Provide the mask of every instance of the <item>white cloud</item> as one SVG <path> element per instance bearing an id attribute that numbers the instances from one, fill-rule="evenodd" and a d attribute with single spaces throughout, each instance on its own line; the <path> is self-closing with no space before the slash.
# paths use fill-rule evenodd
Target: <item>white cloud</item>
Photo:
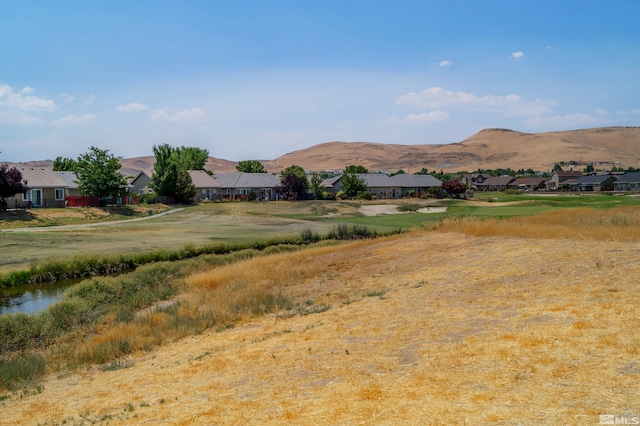
<path id="1" fill-rule="evenodd" d="M 520 51 L 516 51 L 518 52 L 514 52 L 510 54 L 511 59 L 516 60 L 516 61 L 524 57 L 524 53 Z"/>
<path id="2" fill-rule="evenodd" d="M 20 91 L 24 94 L 26 94 L 31 93 L 35 91 L 35 89 L 27 86 Z"/>
<path id="3" fill-rule="evenodd" d="M 76 124 L 83 123 L 95 120 L 98 117 L 94 114 L 85 114 L 81 116 L 70 115 L 63 117 L 63 118 L 51 121 L 52 126 L 63 126 L 71 124 Z"/>
<path id="4" fill-rule="evenodd" d="M 509 116 L 518 116 L 537 115 L 551 112 L 551 107 L 557 104 L 553 101 L 549 101 L 538 99 L 531 101 L 526 100 L 516 94 L 512 94 L 504 96 L 489 95 L 479 96 L 471 93 L 447 91 L 439 87 L 432 87 L 418 93 L 412 92 L 402 96 L 397 101 L 398 104 L 416 106 L 425 109 L 432 109 L 441 108 L 445 106 L 456 106 L 467 107 L 478 110 L 488 112 L 499 112 Z"/>
<path id="5" fill-rule="evenodd" d="M 93 95 L 89 95 L 86 99 L 83 104 L 86 106 L 92 105 L 93 103 L 97 98 L 97 97 Z"/>
<path id="6" fill-rule="evenodd" d="M 115 108 L 117 111 L 124 112 L 135 112 L 147 110 L 150 108 L 147 105 L 135 102 L 134 103 L 126 104 L 127 105 L 118 106 Z"/>
<path id="7" fill-rule="evenodd" d="M 450 113 L 443 111 L 431 111 L 433 112 L 428 112 L 417 114 L 412 113 L 401 119 L 394 117 L 386 121 L 385 124 L 403 124 L 426 123 L 433 123 L 444 122 L 448 120 Z"/>
<path id="8" fill-rule="evenodd" d="M 598 116 L 602 116 L 609 115 L 609 112 L 603 109 L 599 108 L 595 110 L 594 109 L 594 114 Z"/>
<path id="9" fill-rule="evenodd" d="M 453 62 L 448 60 L 444 60 L 439 63 L 440 68 L 441 67 L 451 67 L 453 64 Z"/>
<path id="10" fill-rule="evenodd" d="M 62 97 L 64 102 L 67 103 L 69 103 L 75 100 L 75 97 L 69 94 L 65 93 L 64 93 L 60 96 Z"/>
<path id="11" fill-rule="evenodd" d="M 14 92 L 12 87 L 5 85 L 0 85 L 0 107 L 11 109 L 26 111 L 54 111 L 58 109 L 57 105 L 51 100 L 38 97 L 37 96 L 27 95 L 35 90 L 27 86 L 19 92 Z"/>
<path id="12" fill-rule="evenodd" d="M 191 122 L 201 120 L 207 117 L 202 110 L 193 106 L 190 110 L 183 110 L 176 113 L 172 115 L 168 114 L 167 109 L 154 110 L 151 119 L 156 121 L 181 122 Z"/>

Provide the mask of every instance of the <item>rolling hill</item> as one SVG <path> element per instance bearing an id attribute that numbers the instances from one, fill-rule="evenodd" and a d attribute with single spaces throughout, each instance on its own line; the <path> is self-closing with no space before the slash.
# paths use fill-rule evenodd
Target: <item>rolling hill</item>
<path id="1" fill-rule="evenodd" d="M 308 170 L 320 171 L 327 170 L 340 170 L 351 164 L 363 165 L 371 171 L 396 171 L 401 169 L 411 174 L 422 169 L 452 171 L 506 168 L 519 169 L 550 170 L 555 163 L 573 161 L 580 165 L 586 163 L 599 163 L 605 169 L 613 166 L 640 167 L 640 127 L 608 127 L 541 133 L 526 133 L 505 129 L 486 129 L 458 143 L 444 144 L 403 145 L 365 142 L 329 142 L 316 145 L 309 148 L 292 152 L 271 160 L 262 160 L 269 172 L 278 172 L 294 163 Z M 153 167 L 154 156 L 147 156 L 121 160 L 125 173 L 133 175 L 139 170 L 151 171 Z M 215 173 L 235 171 L 236 162 L 210 157 L 205 167 Z M 50 166 L 52 161 L 35 161 L 21 164 L 42 167 Z"/>

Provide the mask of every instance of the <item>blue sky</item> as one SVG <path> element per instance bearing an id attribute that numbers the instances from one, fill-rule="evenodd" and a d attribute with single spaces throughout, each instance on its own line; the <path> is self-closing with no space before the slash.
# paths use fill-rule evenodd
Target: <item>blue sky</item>
<path id="1" fill-rule="evenodd" d="M 407 0 L 183 1 L 112 1 L 0 0 L 0 161 L 14 162 L 79 156 L 93 145 L 125 158 L 152 155 L 152 146 L 164 143 L 205 148 L 212 156 L 231 160 L 272 159 L 286 153 L 329 141 L 364 141 L 400 144 L 457 143 L 485 128 L 501 127 L 530 133 L 607 126 L 636 126 L 640 124 L 640 1 L 632 0 L 487 0 L 411 1 Z"/>

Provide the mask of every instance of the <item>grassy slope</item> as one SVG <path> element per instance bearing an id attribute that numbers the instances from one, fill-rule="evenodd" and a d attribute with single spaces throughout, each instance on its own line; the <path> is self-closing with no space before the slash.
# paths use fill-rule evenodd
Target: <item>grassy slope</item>
<path id="1" fill-rule="evenodd" d="M 236 328 L 220 332 L 212 331 L 125 359 L 115 372 L 92 368 L 46 379 L 43 392 L 23 399 L 13 398 L 3 401 L 3 424 L 79 424 L 86 420 L 107 422 L 112 425 L 137 423 L 168 424 L 354 424 L 359 423 L 396 424 L 530 424 L 596 424 L 600 413 L 638 412 L 637 397 L 640 393 L 640 338 L 636 333 L 640 295 L 639 242 L 588 241 L 565 239 L 466 236 L 462 234 L 417 231 L 409 234 L 291 255 L 289 263 L 278 255 L 271 262 L 251 261 L 191 278 L 191 301 L 203 297 L 223 282 L 233 285 L 259 276 L 278 284 L 287 296 L 314 305 L 332 305 L 331 309 L 314 315 L 249 318 Z"/>

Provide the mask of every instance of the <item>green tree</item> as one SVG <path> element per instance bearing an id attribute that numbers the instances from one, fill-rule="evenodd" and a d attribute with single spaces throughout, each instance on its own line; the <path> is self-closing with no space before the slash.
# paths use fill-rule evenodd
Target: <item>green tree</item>
<path id="1" fill-rule="evenodd" d="M 152 180 L 150 186 L 156 194 L 163 196 L 174 196 L 176 191 L 177 185 L 178 170 L 179 166 L 174 153 L 175 149 L 166 143 L 158 146 L 153 145 L 153 150 L 155 157 L 155 161 L 152 174 Z"/>
<path id="2" fill-rule="evenodd" d="M 182 146 L 182 147 L 175 149 L 176 154 L 178 157 L 181 167 L 185 170 L 204 170 L 204 167 L 209 157 L 208 150 L 196 147 L 186 147 Z"/>
<path id="3" fill-rule="evenodd" d="M 177 202 L 190 202 L 195 195 L 196 191 L 188 172 L 190 170 L 203 170 L 209 155 L 207 150 L 193 147 L 184 147 L 174 148 L 167 144 L 163 144 L 158 146 L 153 145 L 153 150 L 156 158 L 153 170 L 151 187 L 157 195 L 174 197 Z"/>
<path id="4" fill-rule="evenodd" d="M 552 171 L 557 172 L 563 172 L 562 165 L 558 163 L 555 163 Z"/>
<path id="5" fill-rule="evenodd" d="M 292 165 L 281 171 L 280 175 L 282 186 L 289 189 L 288 193 L 295 193 L 296 199 L 303 199 L 309 187 L 309 182 L 303 168 L 297 165 Z M 298 178 L 294 180 L 292 177 Z"/>
<path id="6" fill-rule="evenodd" d="M 365 174 L 369 173 L 368 169 L 361 165 L 350 165 L 345 168 L 344 172 L 347 173 L 361 174 Z"/>
<path id="7" fill-rule="evenodd" d="M 249 173 L 267 173 L 267 172 L 264 166 L 260 161 L 256 160 L 243 160 L 238 162 L 236 166 L 236 170 L 240 172 Z"/>
<path id="8" fill-rule="evenodd" d="M 588 164 L 584 169 L 584 173 L 590 173 L 595 171 L 593 164 Z"/>
<path id="9" fill-rule="evenodd" d="M 345 171 L 341 178 L 342 186 L 342 190 L 348 198 L 356 197 L 360 193 L 367 191 L 369 190 L 364 180 L 357 175 L 356 173 L 350 172 L 345 169 Z"/>
<path id="10" fill-rule="evenodd" d="M 324 188 L 322 184 L 324 179 L 317 173 L 313 173 L 310 180 L 310 192 L 314 195 L 315 199 L 323 199 Z"/>
<path id="11" fill-rule="evenodd" d="M 82 154 L 78 157 L 74 171 L 76 175 L 79 190 L 81 194 L 103 198 L 118 195 L 126 183 L 125 177 L 119 173 L 121 157 L 116 157 L 105 150 L 92 146 L 86 153 Z"/>
<path id="12" fill-rule="evenodd" d="M 185 169 L 180 169 L 177 173 L 176 186 L 175 199 L 177 203 L 191 203 L 196 195 L 197 190 L 187 170 Z"/>
<path id="13" fill-rule="evenodd" d="M 66 158 L 59 156 L 54 160 L 53 165 L 53 170 L 56 171 L 74 171 L 74 170 L 76 166 L 76 161 L 70 158 Z"/>

